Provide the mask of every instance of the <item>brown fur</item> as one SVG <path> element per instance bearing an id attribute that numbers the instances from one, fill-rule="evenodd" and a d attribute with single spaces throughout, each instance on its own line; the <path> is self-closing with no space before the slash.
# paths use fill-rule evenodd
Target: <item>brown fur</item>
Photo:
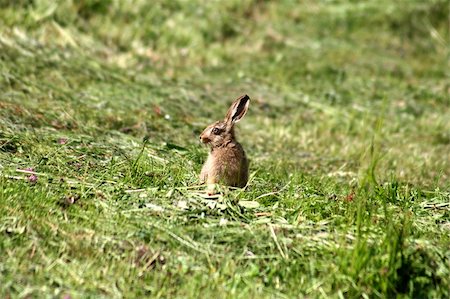
<path id="1" fill-rule="evenodd" d="M 211 146 L 211 150 L 207 159 L 201 171 L 200 180 L 202 183 L 213 184 L 217 183 L 237 187 L 243 187 L 247 184 L 249 163 L 244 150 L 240 143 L 236 142 L 234 131 L 234 124 L 237 122 L 246 114 L 250 100 L 248 96 L 244 95 L 236 100 L 229 109 L 224 120 L 225 121 L 218 121 L 212 124 L 205 129 L 200 136 L 202 142 Z"/>

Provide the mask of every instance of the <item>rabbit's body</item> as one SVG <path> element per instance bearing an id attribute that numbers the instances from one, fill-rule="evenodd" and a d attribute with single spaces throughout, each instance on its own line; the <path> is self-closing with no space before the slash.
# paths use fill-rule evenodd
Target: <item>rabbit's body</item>
<path id="1" fill-rule="evenodd" d="M 222 147 L 213 148 L 209 154 L 200 174 L 200 180 L 209 184 L 221 183 L 222 184 L 237 187 L 244 187 L 248 180 L 248 172 L 249 162 L 241 145 L 237 141 L 232 141 Z"/>
<path id="2" fill-rule="evenodd" d="M 234 124 L 240 120 L 247 112 L 250 98 L 246 95 L 236 100 L 229 109 L 224 121 L 218 121 L 207 127 L 200 136 L 202 142 L 211 146 L 211 150 L 207 159 L 201 171 L 200 177 L 200 181 L 209 185 L 217 183 L 237 187 L 243 187 L 247 184 L 249 163 L 244 150 L 240 143 L 236 142 L 234 131 Z"/>

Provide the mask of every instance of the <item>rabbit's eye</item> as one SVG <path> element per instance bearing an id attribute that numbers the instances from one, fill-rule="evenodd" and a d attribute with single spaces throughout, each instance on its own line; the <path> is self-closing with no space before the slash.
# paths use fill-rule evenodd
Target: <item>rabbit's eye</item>
<path id="1" fill-rule="evenodd" d="M 213 128 L 212 133 L 216 135 L 219 135 L 220 133 L 220 129 L 218 128 Z"/>

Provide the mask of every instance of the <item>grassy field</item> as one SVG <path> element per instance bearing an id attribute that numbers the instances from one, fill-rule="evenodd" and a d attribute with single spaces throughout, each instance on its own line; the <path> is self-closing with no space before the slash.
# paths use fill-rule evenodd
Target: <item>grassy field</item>
<path id="1" fill-rule="evenodd" d="M 86 0 L 76 1 L 0 0 L 0 298 L 121 298 L 146 297 L 169 298 L 446 298 L 450 297 L 450 121 L 449 4 L 446 0 L 360 1 L 261 1 L 257 0 L 203 1 Z M 251 180 L 245 190 L 223 190 L 218 200 L 208 200 L 199 195 L 205 186 L 198 186 L 198 174 L 209 150 L 198 142 L 198 136 L 205 126 L 223 116 L 231 101 L 246 92 L 252 99 L 247 117 L 238 124 L 238 137 L 251 160 Z"/>

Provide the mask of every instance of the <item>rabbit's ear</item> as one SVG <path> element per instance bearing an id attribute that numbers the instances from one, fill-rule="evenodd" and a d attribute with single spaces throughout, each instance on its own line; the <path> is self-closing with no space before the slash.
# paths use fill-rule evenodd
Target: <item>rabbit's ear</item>
<path id="1" fill-rule="evenodd" d="M 228 126 L 232 126 L 235 123 L 241 120 L 247 112 L 249 106 L 250 100 L 249 96 L 247 95 L 243 95 L 233 102 L 233 103 L 230 107 L 225 118 L 225 122 L 226 122 Z"/>

